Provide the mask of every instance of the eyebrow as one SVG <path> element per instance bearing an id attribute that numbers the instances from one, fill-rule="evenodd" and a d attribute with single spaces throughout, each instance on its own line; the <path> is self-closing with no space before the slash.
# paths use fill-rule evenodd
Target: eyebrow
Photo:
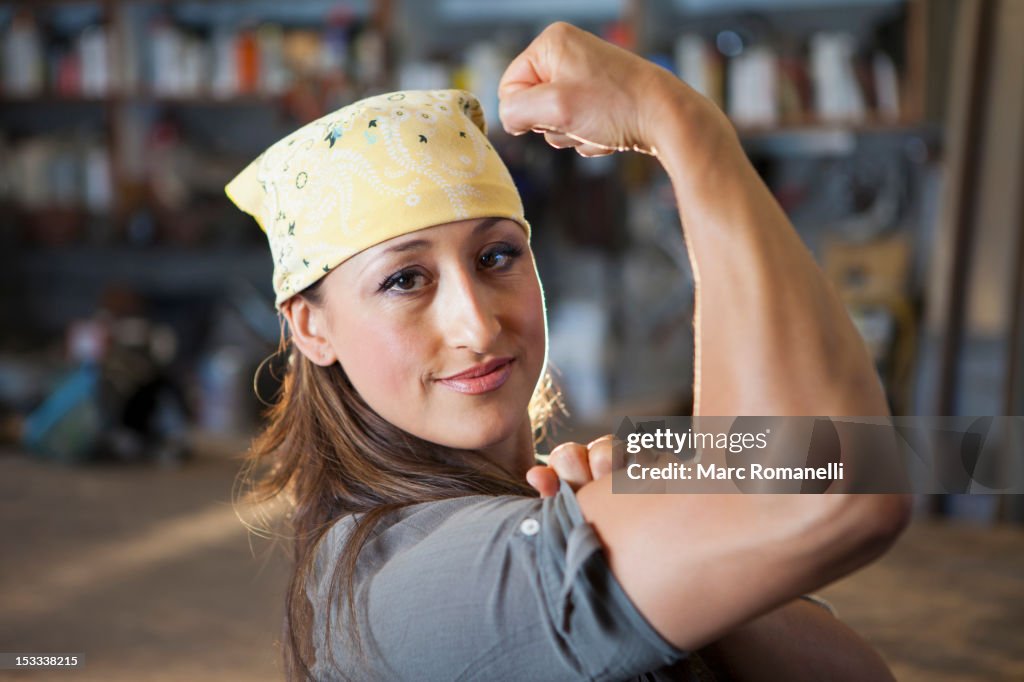
<path id="1" fill-rule="evenodd" d="M 418 250 L 431 245 L 434 242 L 424 239 L 415 239 L 388 248 L 383 250 L 380 255 Z M 492 217 L 486 219 L 481 222 L 473 229 L 472 234 L 475 236 L 494 227 L 501 221 L 507 219 L 499 217 Z"/>

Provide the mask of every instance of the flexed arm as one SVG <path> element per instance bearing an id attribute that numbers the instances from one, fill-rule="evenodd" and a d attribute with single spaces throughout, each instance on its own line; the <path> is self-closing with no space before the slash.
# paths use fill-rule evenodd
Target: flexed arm
<path id="1" fill-rule="evenodd" d="M 886 415 L 885 400 L 871 361 L 846 312 L 783 213 L 746 158 L 731 125 L 719 109 L 663 69 L 568 24 L 551 25 L 509 66 L 499 86 L 501 120 L 513 135 L 539 130 L 555 147 L 574 147 L 586 157 L 628 149 L 656 155 L 671 177 L 697 281 L 695 412 L 706 415 Z M 756 635 L 756 619 L 865 565 L 886 551 L 910 518 L 909 495 L 614 495 L 610 475 L 581 486 L 576 496 L 586 519 L 596 528 L 613 573 L 641 612 L 664 637 L 682 649 L 695 650 L 719 640 L 746 623 L 747 647 Z M 651 561 L 650 547 L 659 547 L 658 561 Z"/>
<path id="2" fill-rule="evenodd" d="M 779 206 L 746 157 L 730 122 L 717 107 L 665 70 L 567 24 L 554 24 L 509 66 L 499 87 L 502 121 L 510 133 L 540 130 L 555 147 L 575 147 L 585 157 L 632 149 L 656 155 L 672 179 L 695 279 L 694 412 L 707 415 L 888 415 L 887 405 L 872 362 L 844 307 Z"/>

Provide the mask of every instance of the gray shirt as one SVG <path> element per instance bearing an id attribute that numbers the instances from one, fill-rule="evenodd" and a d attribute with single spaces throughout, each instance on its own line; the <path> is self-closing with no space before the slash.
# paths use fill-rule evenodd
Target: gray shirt
<path id="1" fill-rule="evenodd" d="M 563 481 L 556 496 L 546 498 L 475 495 L 405 507 L 380 525 L 359 555 L 355 583 L 356 605 L 366 657 L 360 660 L 348 653 L 348 618 L 341 599 L 327 600 L 330 576 L 354 521 L 348 516 L 339 519 L 324 537 L 307 593 L 313 606 L 317 662 L 313 670 L 317 680 L 651 680 L 714 680 L 699 658 L 673 646 L 652 627 L 628 597 L 610 569 L 593 527 L 585 521 L 572 489 Z M 330 637 L 324 632 L 328 608 L 332 615 Z"/>

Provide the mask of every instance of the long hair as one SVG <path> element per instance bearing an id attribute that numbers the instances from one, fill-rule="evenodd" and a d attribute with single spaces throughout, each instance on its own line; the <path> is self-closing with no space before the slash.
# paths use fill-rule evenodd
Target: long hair
<path id="1" fill-rule="evenodd" d="M 286 599 L 282 641 L 287 680 L 312 679 L 311 664 L 315 655 L 312 607 L 305 590 L 312 573 L 319 544 L 335 521 L 344 515 L 353 514 L 355 523 L 332 574 L 327 605 L 327 638 L 329 642 L 331 608 L 340 590 L 344 595 L 355 655 L 365 657 L 357 625 L 354 583 L 358 555 L 378 522 L 399 509 L 414 504 L 476 494 L 538 496 L 528 484 L 486 458 L 423 440 L 391 424 L 373 411 L 357 392 L 339 363 L 324 368 L 311 362 L 285 339 L 283 322 L 278 355 L 288 354 L 287 368 L 276 400 L 266 412 L 266 425 L 246 454 L 235 487 L 236 500 L 257 504 L 282 500 L 288 509 L 286 534 L 293 539 L 293 568 Z M 536 444 L 543 441 L 555 409 L 566 410 L 547 367 L 528 407 Z M 300 294 L 314 304 L 321 303 L 320 280 Z"/>

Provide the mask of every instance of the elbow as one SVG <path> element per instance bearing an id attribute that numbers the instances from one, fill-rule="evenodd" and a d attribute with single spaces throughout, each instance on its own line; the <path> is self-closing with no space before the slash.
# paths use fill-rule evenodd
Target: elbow
<path id="1" fill-rule="evenodd" d="M 857 563 L 866 564 L 884 554 L 896 541 L 908 526 L 912 518 L 913 498 L 911 494 L 862 494 L 851 496 L 850 504 L 851 508 L 850 512 L 857 530 L 854 534 L 858 559 Z"/>
<path id="2" fill-rule="evenodd" d="M 876 522 L 880 537 L 890 545 L 903 533 L 910 524 L 913 514 L 913 496 L 907 492 L 897 494 L 887 494 L 874 496 L 882 499 L 879 505 L 879 509 L 876 513 L 877 518 Z"/>

